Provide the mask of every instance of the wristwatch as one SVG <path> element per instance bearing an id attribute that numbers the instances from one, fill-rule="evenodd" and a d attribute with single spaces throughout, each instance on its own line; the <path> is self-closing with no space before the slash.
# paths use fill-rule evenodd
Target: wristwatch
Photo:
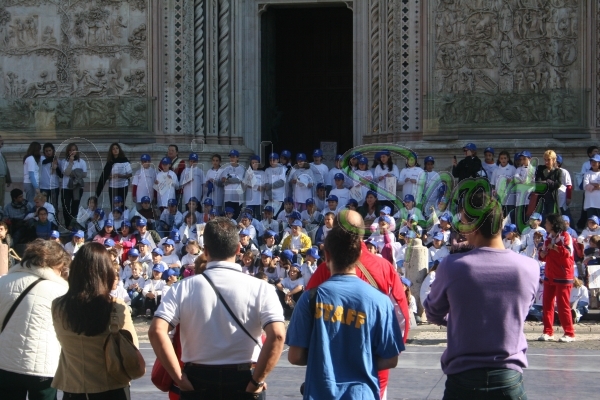
<path id="1" fill-rule="evenodd" d="M 258 388 L 259 388 L 263 387 L 265 383 L 264 381 L 258 382 L 253 379 L 253 377 L 251 377 L 250 380 L 251 383 Z"/>

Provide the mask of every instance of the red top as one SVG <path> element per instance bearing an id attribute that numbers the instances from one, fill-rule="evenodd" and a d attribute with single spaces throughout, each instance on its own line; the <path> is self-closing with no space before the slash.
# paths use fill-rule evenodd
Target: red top
<path id="1" fill-rule="evenodd" d="M 379 289 L 382 293 L 391 297 L 397 302 L 405 321 L 398 321 L 405 324 L 405 328 L 403 337 L 404 343 L 408 339 L 410 320 L 409 315 L 408 304 L 403 287 L 397 272 L 390 262 L 369 252 L 363 241 L 361 246 L 362 250 L 359 260 L 371 275 L 377 284 Z M 305 290 L 309 290 L 318 286 L 330 278 L 331 274 L 325 262 L 319 265 L 317 269 L 306 286 Z M 386 387 L 389 375 L 389 370 L 383 370 L 378 373 L 380 384 L 381 394 L 383 395 Z M 356 268 L 356 273 L 359 278 L 368 283 L 368 281 L 359 268 Z"/>
<path id="2" fill-rule="evenodd" d="M 566 232 L 562 232 L 557 235 L 548 234 L 543 246 L 542 250 L 547 253 L 545 257 L 539 257 L 541 261 L 546 261 L 545 272 L 545 276 L 548 281 L 555 283 L 561 283 L 568 284 L 573 283 L 574 273 L 573 242 L 571 236 Z"/>

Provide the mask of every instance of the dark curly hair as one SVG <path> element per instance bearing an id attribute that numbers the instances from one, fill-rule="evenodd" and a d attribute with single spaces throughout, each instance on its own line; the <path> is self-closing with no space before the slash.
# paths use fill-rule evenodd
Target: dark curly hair
<path id="1" fill-rule="evenodd" d="M 555 214 L 550 214 L 546 216 L 546 221 L 550 223 L 552 227 L 552 232 L 556 233 L 565 232 L 567 229 L 566 224 L 563 218 L 560 214 L 554 213 Z"/>

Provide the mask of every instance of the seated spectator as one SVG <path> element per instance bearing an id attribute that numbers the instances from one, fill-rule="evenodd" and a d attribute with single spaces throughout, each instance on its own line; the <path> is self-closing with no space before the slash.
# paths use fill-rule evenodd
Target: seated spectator
<path id="1" fill-rule="evenodd" d="M 4 221 L 0 221 L 0 244 L 3 244 L 7 246 L 6 250 L 8 254 L 8 258 L 5 265 L 0 264 L 0 276 L 4 275 L 8 270 L 13 265 L 15 261 L 13 257 L 10 253 L 13 243 L 11 235 L 8 232 L 8 225 Z"/>
<path id="2" fill-rule="evenodd" d="M 121 215 L 124 220 L 130 220 L 130 215 L 128 207 L 125 206 L 124 202 L 123 197 L 119 196 L 115 196 L 113 199 L 113 205 L 112 203 L 113 210 L 118 207 L 121 211 Z M 113 219 L 113 217 L 110 213 L 107 218 L 108 219 Z"/>
<path id="3" fill-rule="evenodd" d="M 40 207 L 37 211 L 37 220 L 34 220 L 32 231 L 34 237 L 47 240 L 49 239 L 53 231 L 58 231 L 58 226 L 54 223 L 50 221 L 48 215 L 48 211 L 44 207 Z"/>
<path id="4" fill-rule="evenodd" d="M 34 206 L 30 213 L 26 215 L 25 220 L 38 219 L 38 215 L 37 214 L 39 209 L 43 207 L 47 210 L 48 216 L 48 220 L 51 222 L 56 222 L 55 214 L 56 214 L 54 206 L 50 203 L 47 202 L 46 194 L 42 192 L 37 194 L 34 198 Z"/>
<path id="5" fill-rule="evenodd" d="M 145 286 L 145 281 L 141 274 L 142 270 L 142 265 L 138 262 L 134 262 L 131 266 L 131 275 L 125 279 L 124 286 L 127 291 L 128 295 L 131 300 L 132 316 L 135 317 L 140 314 L 140 310 L 144 304 L 144 297 L 142 293 L 143 289 Z"/>
<path id="6" fill-rule="evenodd" d="M 151 276 L 151 269 L 153 265 L 152 258 L 151 248 L 150 243 L 147 239 L 142 239 L 138 244 L 139 257 L 139 261 L 144 267 L 142 271 L 142 275 L 144 276 L 144 279 L 148 279 L 149 276 Z"/>
<path id="7" fill-rule="evenodd" d="M 183 268 L 181 276 L 184 278 L 193 275 L 194 267 L 195 260 L 202 254 L 199 244 L 196 240 L 191 239 L 187 241 L 186 248 L 186 253 L 183 257 L 181 261 L 182 267 Z"/>
<path id="8" fill-rule="evenodd" d="M 436 270 L 442 260 L 440 259 L 434 262 L 423 282 L 421 286 L 420 293 L 420 298 L 421 304 L 422 306 L 425 299 L 426 299 L 430 291 L 431 284 L 435 281 Z"/>
<path id="9" fill-rule="evenodd" d="M 276 220 L 282 223 L 286 222 L 287 218 L 287 216 L 291 214 L 294 210 L 294 200 L 290 197 L 286 197 L 284 200 L 283 210 L 280 210 L 276 217 Z"/>
<path id="10" fill-rule="evenodd" d="M 279 221 L 273 218 L 274 216 L 274 208 L 268 205 L 264 207 L 263 212 L 263 217 L 260 222 L 263 226 L 265 232 L 269 230 L 279 233 L 280 232 Z"/>
<path id="11" fill-rule="evenodd" d="M 148 245 L 153 249 L 156 247 L 156 243 L 160 242 L 161 239 L 157 232 L 152 230 L 152 231 L 148 230 L 148 225 L 147 227 L 148 222 L 145 218 L 141 218 L 136 222 L 137 232 L 136 239 L 139 243 L 142 239 L 146 239 L 148 241 Z"/>
<path id="12" fill-rule="evenodd" d="M 162 260 L 168 268 L 173 269 L 176 273 L 179 277 L 181 267 L 182 265 L 180 259 L 175 251 L 175 243 L 172 239 L 168 239 L 162 244 L 164 255 L 162 256 Z"/>
<path id="13" fill-rule="evenodd" d="M 256 241 L 257 237 L 257 233 L 256 229 L 251 223 L 252 219 L 253 219 L 251 215 L 247 213 L 243 213 L 241 216 L 240 223 L 239 221 L 238 227 L 243 230 L 247 230 L 252 241 Z"/>
<path id="14" fill-rule="evenodd" d="M 25 218 L 31 211 L 34 207 L 32 203 L 27 202 L 24 197 L 24 192 L 20 189 L 16 188 L 10 191 L 12 202 L 4 207 L 4 221 L 8 224 L 15 244 L 20 243 L 22 238 L 25 233 L 24 226 L 25 228 Z"/>
<path id="15" fill-rule="evenodd" d="M 408 306 L 410 314 L 410 328 L 416 327 L 417 323 L 421 322 L 421 318 L 417 313 L 417 306 L 415 297 L 411 294 L 410 287 L 412 286 L 412 282 L 406 277 L 402 277 L 401 280 L 404 288 L 405 294 L 409 304 Z"/>
<path id="16" fill-rule="evenodd" d="M 241 259 L 239 263 L 241 265 L 242 269 L 242 273 L 250 275 L 254 275 L 255 269 L 255 255 L 251 252 L 253 251 L 246 251 L 241 257 Z"/>
<path id="17" fill-rule="evenodd" d="M 152 318 L 157 308 L 161 301 L 162 295 L 162 291 L 165 285 L 165 282 L 162 278 L 162 274 L 166 269 L 160 264 L 153 266 L 151 279 L 147 280 L 142 291 L 144 298 L 144 307 L 146 310 L 146 316 L 149 320 Z M 156 251 L 161 249 L 155 249 Z"/>
<path id="18" fill-rule="evenodd" d="M 108 219 L 112 220 L 114 229 L 116 230 L 120 230 L 124 222 L 129 220 L 124 219 L 123 214 L 123 210 L 119 207 L 115 207 L 112 213 L 110 213 Z"/>
<path id="19" fill-rule="evenodd" d="M 505 249 L 509 249 L 519 254 L 522 245 L 517 228 L 516 224 L 507 224 L 503 229 L 502 234 L 504 237 L 503 242 Z"/>
<path id="20" fill-rule="evenodd" d="M 264 250 L 268 250 L 275 254 L 276 252 L 277 256 L 281 250 L 281 246 L 276 243 L 277 237 L 277 233 L 272 230 L 267 230 L 263 235 L 263 243 L 260 247 L 261 254 Z"/>
<path id="21" fill-rule="evenodd" d="M 88 205 L 87 209 L 80 208 L 76 219 L 71 219 L 71 224 L 67 227 L 72 230 L 86 230 L 89 222 L 91 221 L 94 214 L 97 209 L 97 198 L 94 196 L 90 196 L 87 203 Z"/>
<path id="22" fill-rule="evenodd" d="M 298 263 L 294 263 L 289 267 L 288 276 L 284 278 L 280 282 L 276 284 L 277 289 L 277 293 L 283 308 L 289 318 L 291 314 L 291 310 L 302 294 L 305 286 L 304 280 L 300 271 L 301 266 Z"/>
<path id="23" fill-rule="evenodd" d="M 131 299 L 128 294 L 127 290 L 124 288 L 123 283 L 119 278 L 118 273 L 118 269 L 115 273 L 115 277 L 113 285 L 110 293 L 110 297 L 114 299 L 118 299 L 122 300 L 128 307 L 131 303 Z"/>
<path id="24" fill-rule="evenodd" d="M 589 313 L 588 307 L 589 303 L 589 295 L 588 290 L 581 280 L 575 277 L 573 282 L 573 286 L 571 291 L 570 298 L 571 311 L 574 324 L 578 323 L 581 317 Z"/>
<path id="25" fill-rule="evenodd" d="M 433 240 L 432 245 L 429 249 L 428 254 L 429 252 L 429 266 L 431 267 L 435 262 L 440 260 L 449 255 L 449 251 L 446 246 L 444 241 L 444 237 L 443 233 L 439 232 L 433 236 Z"/>
<path id="26" fill-rule="evenodd" d="M 164 254 L 163 250 L 157 247 L 157 248 L 153 249 L 152 252 L 152 264 L 154 267 L 159 266 L 161 266 L 163 271 L 170 267 L 162 260 L 164 255 Z"/>
<path id="27" fill-rule="evenodd" d="M 197 221 L 201 221 L 202 219 L 202 215 L 198 210 L 199 204 L 199 200 L 195 197 L 190 197 L 187 204 L 186 205 L 186 211 L 181 215 L 184 221 L 186 217 L 191 214 L 195 215 Z"/>
<path id="28" fill-rule="evenodd" d="M 529 227 L 525 228 L 522 233 L 521 237 L 522 241 L 521 249 L 522 249 L 521 253 L 529 257 L 533 257 L 536 250 L 535 244 L 533 240 L 533 235 L 537 232 L 541 233 L 545 239 L 546 233 L 545 229 L 540 226 L 542 221 L 542 216 L 538 213 L 533 213 L 529 220 Z"/>
<path id="29" fill-rule="evenodd" d="M 326 237 L 329 232 L 333 227 L 334 222 L 335 214 L 331 212 L 327 212 L 324 216 L 323 224 L 317 231 L 315 235 L 315 242 L 321 251 L 323 250 L 323 244 Z"/>
<path id="30" fill-rule="evenodd" d="M 106 220 L 102 229 L 94 236 L 93 241 L 102 244 L 104 243 L 106 239 L 111 239 L 115 242 L 119 240 L 119 234 L 115 230 L 113 225 L 115 221 L 111 220 Z"/>
<path id="31" fill-rule="evenodd" d="M 145 196 L 141 198 L 141 208 L 135 213 L 143 218 L 147 221 L 148 229 L 152 230 L 156 230 L 156 220 L 158 220 L 160 216 L 159 216 L 156 208 L 152 206 L 150 197 Z"/>
<path id="32" fill-rule="evenodd" d="M 50 235 L 49 239 L 48 240 L 54 241 L 56 242 L 64 248 L 60 239 L 60 232 L 56 231 L 58 230 L 53 230 Z"/>
<path id="33" fill-rule="evenodd" d="M 178 276 L 177 272 L 173 269 L 169 268 L 162 273 L 162 279 L 165 283 L 162 290 L 162 295 L 164 296 L 172 287 L 174 283 L 178 281 Z"/>
<path id="34" fill-rule="evenodd" d="M 127 259 L 122 263 L 122 267 L 119 273 L 120 278 L 123 282 L 132 275 L 132 269 L 134 264 L 139 262 L 139 251 L 134 248 L 128 251 L 127 255 Z M 140 272 L 141 275 L 143 269 Z M 141 263 L 140 266 L 141 268 Z"/>
<path id="35" fill-rule="evenodd" d="M 92 219 L 88 222 L 87 229 L 87 239 L 92 240 L 103 230 L 104 226 L 104 219 L 105 213 L 101 208 L 97 208 L 91 218 Z"/>
<path id="36" fill-rule="evenodd" d="M 197 219 L 195 213 L 188 213 L 184 218 L 184 223 L 180 226 L 179 230 L 179 234 L 185 244 L 190 240 L 198 240 L 197 223 Z M 204 223 L 201 225 L 204 226 Z"/>
<path id="37" fill-rule="evenodd" d="M 330 212 L 335 214 L 336 216 L 339 210 L 339 200 L 337 196 L 335 195 L 329 195 L 326 200 L 326 206 L 324 210 L 321 212 L 325 213 L 329 213 Z"/>
<path id="38" fill-rule="evenodd" d="M 177 208 L 178 203 L 176 199 L 169 199 L 167 204 L 167 208 L 165 208 L 160 217 L 158 231 L 161 236 L 167 236 L 172 229 L 179 229 L 179 228 L 183 222 L 183 216 L 181 212 Z"/>
<path id="39" fill-rule="evenodd" d="M 391 218 L 387 215 L 380 219 L 379 218 L 378 226 L 378 230 L 371 235 L 369 239 L 372 243 L 376 245 L 380 254 L 385 244 L 385 240 L 384 236 L 388 236 L 391 243 L 395 242 L 394 232 L 390 231 Z"/>
<path id="40" fill-rule="evenodd" d="M 312 244 L 310 237 L 301 231 L 302 227 L 302 222 L 299 220 L 295 220 L 292 224 L 291 228 L 292 230 L 291 234 L 284 239 L 282 243 L 282 250 L 291 250 L 294 254 L 299 256 L 304 254 L 311 248 Z"/>
<path id="41" fill-rule="evenodd" d="M 240 248 L 240 253 L 238 256 L 238 262 L 241 258 L 241 254 L 246 253 L 244 252 L 250 251 L 257 255 L 259 254 L 258 248 L 255 245 L 251 240 L 250 236 L 250 232 L 246 229 L 242 229 L 239 234 L 240 240 L 241 250 Z"/>
<path id="42" fill-rule="evenodd" d="M 116 247 L 119 251 L 119 255 L 121 258 L 122 263 L 127 259 L 127 255 L 130 249 L 136 248 L 137 240 L 131 229 L 131 223 L 127 220 L 123 222 L 120 230 L 120 234 L 118 239 L 116 242 Z"/>
<path id="43" fill-rule="evenodd" d="M 584 249 L 587 249 L 589 246 L 589 239 L 594 235 L 600 235 L 600 220 L 598 216 L 593 215 L 587 218 L 587 226 L 577 238 L 577 242 L 584 245 Z"/>
<path id="44" fill-rule="evenodd" d="M 77 230 L 79 231 L 74 232 L 72 236 L 71 241 L 65 244 L 64 248 L 67 253 L 73 258 L 77 252 L 83 245 L 85 241 L 85 233 L 81 230 Z"/>

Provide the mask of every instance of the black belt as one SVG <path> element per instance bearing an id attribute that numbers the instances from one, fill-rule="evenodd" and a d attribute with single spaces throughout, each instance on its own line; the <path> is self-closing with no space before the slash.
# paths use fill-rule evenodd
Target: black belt
<path id="1" fill-rule="evenodd" d="M 255 367 L 255 363 L 248 362 L 248 363 L 233 364 L 219 365 L 211 365 L 191 363 L 186 363 L 185 366 L 188 367 L 208 369 L 234 369 L 239 371 L 243 371 L 250 370 Z"/>

